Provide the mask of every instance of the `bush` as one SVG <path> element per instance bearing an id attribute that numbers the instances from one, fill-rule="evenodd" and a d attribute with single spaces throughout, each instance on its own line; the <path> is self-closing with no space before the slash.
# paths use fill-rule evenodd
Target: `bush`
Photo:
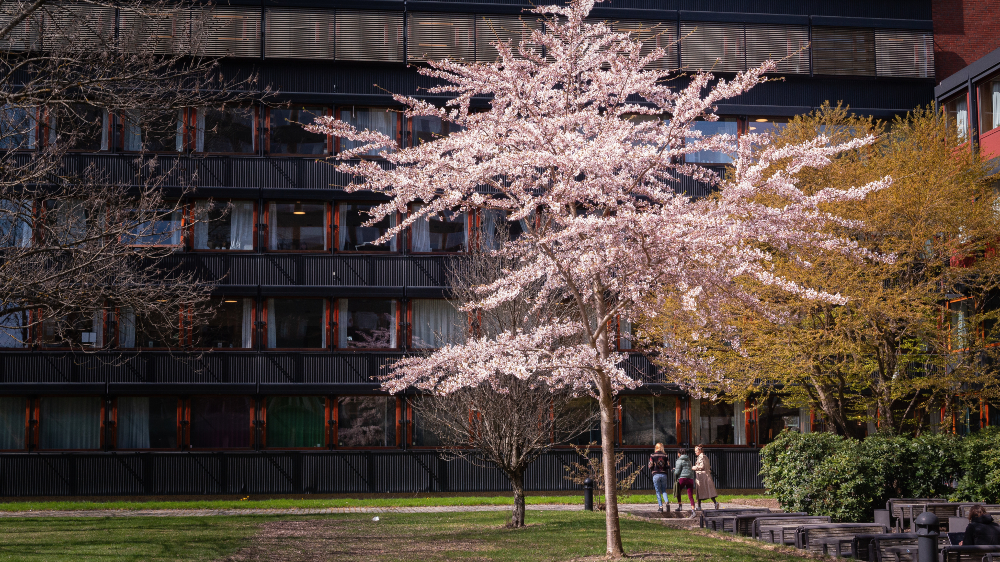
<path id="1" fill-rule="evenodd" d="M 997 458 L 1000 453 L 1000 428 L 989 428 L 973 434 L 962 440 L 957 460 L 962 474 L 953 498 L 959 501 L 983 501 L 994 503 L 1000 501 L 1000 459 Z"/>

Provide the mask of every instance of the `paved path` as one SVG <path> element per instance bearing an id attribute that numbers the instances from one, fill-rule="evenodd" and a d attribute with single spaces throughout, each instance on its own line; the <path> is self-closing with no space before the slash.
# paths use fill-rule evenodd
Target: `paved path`
<path id="1" fill-rule="evenodd" d="M 318 508 L 264 509 L 162 509 L 136 510 L 132 509 L 108 510 L 49 510 L 8 512 L 0 511 L 0 518 L 49 517 L 192 517 L 219 516 L 301 515 L 350 514 L 419 513 L 482 512 L 511 511 L 511 505 L 479 505 L 477 506 L 430 506 L 408 507 L 340 507 Z M 525 506 L 527 510 L 548 511 L 582 511 L 583 506 L 579 504 L 537 504 Z M 620 504 L 622 513 L 656 511 L 656 504 Z M 736 504 L 722 504 L 722 508 L 743 507 Z"/>

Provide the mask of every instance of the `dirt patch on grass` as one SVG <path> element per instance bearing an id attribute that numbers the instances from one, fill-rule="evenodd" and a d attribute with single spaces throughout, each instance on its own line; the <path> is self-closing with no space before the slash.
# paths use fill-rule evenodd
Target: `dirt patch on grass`
<path id="1" fill-rule="evenodd" d="M 674 561 L 692 560 L 701 559 L 701 555 L 690 553 L 647 552 L 630 553 L 625 556 L 625 560 L 638 560 L 651 562 Z M 608 560 L 607 556 L 601 555 L 574 559 L 573 562 L 595 562 Z"/>
<path id="2" fill-rule="evenodd" d="M 436 560 L 451 552 L 459 551 L 468 553 L 483 550 L 485 546 L 476 541 L 460 540 L 438 541 L 414 541 L 409 538 L 380 533 L 372 526 L 370 518 L 360 519 L 332 519 L 284 520 L 265 522 L 250 540 L 250 544 L 220 562 L 324 562 L 332 560 L 377 561 L 393 558 L 401 552 L 416 559 Z"/>
<path id="3" fill-rule="evenodd" d="M 780 508 L 778 500 L 773 498 L 738 498 L 733 500 L 736 504 L 754 507 L 764 507 L 774 509 Z"/>

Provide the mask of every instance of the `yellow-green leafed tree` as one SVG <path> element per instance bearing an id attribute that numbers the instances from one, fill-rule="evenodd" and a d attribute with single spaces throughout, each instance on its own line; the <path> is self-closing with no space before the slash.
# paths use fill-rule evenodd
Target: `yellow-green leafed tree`
<path id="1" fill-rule="evenodd" d="M 988 395 L 995 391 L 994 330 L 1000 274 L 998 210 L 988 167 L 961 143 L 941 114 L 923 108 L 887 123 L 852 115 L 846 108 L 826 106 L 811 114 L 795 118 L 776 135 L 777 145 L 801 142 L 823 132 L 835 143 L 872 133 L 878 136 L 876 144 L 841 155 L 826 168 L 802 170 L 797 177 L 807 191 L 850 188 L 890 175 L 895 183 L 860 202 L 837 204 L 832 210 L 849 221 L 837 227 L 875 254 L 895 259 L 862 261 L 831 253 L 784 253 L 773 268 L 810 287 L 848 296 L 847 305 L 835 305 L 800 299 L 747 282 L 745 289 L 761 296 L 761 310 L 729 310 L 734 330 L 723 336 L 700 334 L 698 320 L 685 313 L 680 303 L 666 303 L 663 314 L 644 323 L 645 341 L 701 347 L 704 363 L 672 363 L 668 346 L 661 358 L 680 378 L 703 392 L 741 399 L 777 391 L 787 394 L 786 405 L 815 408 L 838 434 L 857 435 L 860 421 L 876 414 L 879 430 L 897 432 L 923 431 L 921 412 L 953 404 L 955 397 Z M 780 209 L 780 199 L 768 202 Z"/>

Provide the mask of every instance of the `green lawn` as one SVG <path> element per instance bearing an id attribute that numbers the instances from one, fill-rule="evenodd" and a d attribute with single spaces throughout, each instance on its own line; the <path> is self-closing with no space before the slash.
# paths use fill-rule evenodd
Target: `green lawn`
<path id="1" fill-rule="evenodd" d="M 340 515 L 305 517 L 176 517 L 7 519 L 0 522 L 0 560 L 51 561 L 126 561 L 205 560 L 301 562 L 317 560 L 356 561 L 408 561 L 431 562 L 450 560 L 500 561 L 572 560 L 604 553 L 604 521 L 602 513 L 578 512 L 528 512 L 528 529 L 512 530 L 501 528 L 507 517 L 505 513 L 475 512 L 431 514 L 383 514 L 377 523 L 368 515 Z M 721 540 L 644 521 L 622 520 L 625 549 L 631 553 L 661 553 L 645 560 L 696 560 L 710 562 L 791 562 L 803 559 L 750 544 Z"/>
<path id="2" fill-rule="evenodd" d="M 399 497 L 356 499 L 348 498 L 326 499 L 270 499 L 170 501 L 150 500 L 94 502 L 88 501 L 23 501 L 0 503 L 0 511 L 15 511 L 121 509 L 131 510 L 142 509 L 270 509 L 349 507 L 386 507 L 511 505 L 513 497 L 508 496 L 457 496 Z M 563 495 L 557 496 L 527 495 L 527 504 L 583 504 L 582 496 Z M 624 503 L 656 503 L 655 497 L 651 494 L 636 494 L 625 499 Z M 720 496 L 720 501 L 737 501 L 742 498 L 767 498 L 763 495 L 747 495 L 743 496 Z"/>

